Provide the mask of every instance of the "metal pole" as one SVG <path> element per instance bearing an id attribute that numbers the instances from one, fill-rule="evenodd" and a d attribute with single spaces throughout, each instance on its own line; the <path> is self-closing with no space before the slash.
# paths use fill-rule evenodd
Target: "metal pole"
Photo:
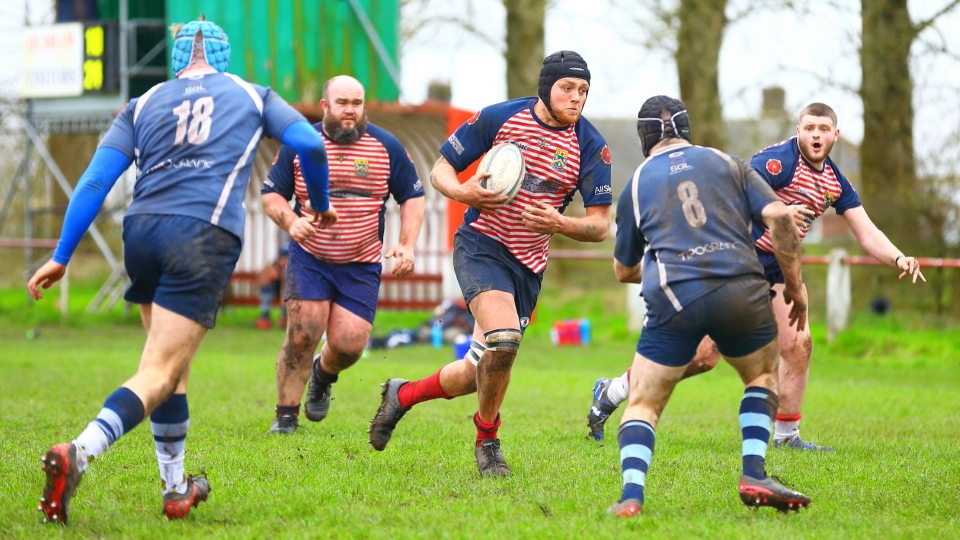
<path id="1" fill-rule="evenodd" d="M 129 50 L 129 25 L 128 0 L 119 0 L 119 46 L 120 76 L 120 94 L 121 102 L 125 103 L 129 101 L 129 60 L 128 56 Z"/>
<path id="2" fill-rule="evenodd" d="M 28 120 L 25 125 L 28 137 L 32 140 L 40 156 L 64 193 L 69 197 L 72 197 L 73 189 L 52 157 L 47 150 L 39 136 Z M 120 264 L 112 252 L 108 244 L 94 223 L 90 225 L 88 230 L 104 257 L 113 269 L 116 269 Z"/>
<path id="3" fill-rule="evenodd" d="M 26 146 L 26 151 L 24 159 L 26 163 L 25 168 L 25 176 L 23 184 L 24 198 L 24 229 L 23 236 L 27 243 L 24 251 L 25 257 L 25 268 L 31 269 L 33 265 L 33 250 L 29 242 L 33 237 L 31 209 L 31 179 L 30 162 L 31 146 L 33 145 L 32 137 L 29 137 L 29 133 L 33 131 L 32 124 L 32 111 L 28 102 L 27 115 L 24 119 L 28 138 Z"/>

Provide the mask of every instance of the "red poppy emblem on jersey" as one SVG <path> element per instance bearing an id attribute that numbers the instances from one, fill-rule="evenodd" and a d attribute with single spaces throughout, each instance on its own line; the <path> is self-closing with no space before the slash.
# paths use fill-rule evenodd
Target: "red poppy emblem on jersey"
<path id="1" fill-rule="evenodd" d="M 410 154 L 409 150 L 406 150 L 405 148 L 408 159 L 412 162 L 414 161 L 411 154 Z"/>
<path id="2" fill-rule="evenodd" d="M 279 150 L 275 155 L 272 161 L 272 165 L 274 165 L 277 163 L 279 156 Z"/>
<path id="3" fill-rule="evenodd" d="M 482 112 L 478 111 L 472 116 L 467 120 L 467 123 L 471 125 L 475 123 L 479 117 L 481 113 Z"/>
<path id="4" fill-rule="evenodd" d="M 782 170 L 782 165 L 780 160 L 774 159 L 769 159 L 766 164 L 766 170 L 771 174 L 775 175 L 779 174 Z"/>
<path id="5" fill-rule="evenodd" d="M 608 146 L 606 144 L 601 151 L 601 156 L 605 164 L 610 165 L 612 160 L 611 152 Z"/>

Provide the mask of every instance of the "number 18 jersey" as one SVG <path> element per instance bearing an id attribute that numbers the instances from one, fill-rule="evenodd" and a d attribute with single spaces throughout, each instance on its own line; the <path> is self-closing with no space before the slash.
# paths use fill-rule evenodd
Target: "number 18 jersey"
<path id="1" fill-rule="evenodd" d="M 264 134 L 278 140 L 286 127 L 303 117 L 270 89 L 249 83 L 232 74 L 209 73 L 167 81 L 152 88 L 140 97 L 133 99 L 114 121 L 101 145 L 119 150 L 135 161 L 138 170 L 133 200 L 127 214 L 168 214 L 190 216 L 221 227 L 243 240 L 244 212 L 242 202 L 259 141 Z"/>

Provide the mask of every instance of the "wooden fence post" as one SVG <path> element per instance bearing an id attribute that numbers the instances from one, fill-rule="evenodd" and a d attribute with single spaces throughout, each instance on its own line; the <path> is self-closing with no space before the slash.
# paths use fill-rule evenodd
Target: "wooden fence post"
<path id="1" fill-rule="evenodd" d="M 646 313 L 646 308 L 644 299 L 640 295 L 641 289 L 641 285 L 631 283 L 626 285 L 627 326 L 629 332 L 640 332 L 643 327 L 643 323 Z"/>
<path id="2" fill-rule="evenodd" d="M 844 249 L 833 249 L 831 252 L 827 278 L 827 343 L 832 342 L 839 333 L 848 327 L 851 301 L 851 287 L 850 266 L 843 263 L 842 259 L 848 255 Z"/>

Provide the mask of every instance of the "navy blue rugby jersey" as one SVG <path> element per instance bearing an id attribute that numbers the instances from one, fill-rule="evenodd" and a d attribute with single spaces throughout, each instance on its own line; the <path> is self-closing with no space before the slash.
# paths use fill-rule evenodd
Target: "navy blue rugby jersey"
<path id="1" fill-rule="evenodd" d="M 279 140 L 285 128 L 303 117 L 269 88 L 249 83 L 234 75 L 225 73 L 209 73 L 167 81 L 155 86 L 138 98 L 132 99 L 114 121 L 101 145 L 119 150 L 136 162 L 137 174 L 133 201 L 127 214 L 169 214 L 195 217 L 225 229 L 243 240 L 244 217 L 242 202 L 259 140 L 265 135 Z"/>
<path id="2" fill-rule="evenodd" d="M 672 145 L 657 152 L 639 166 L 618 200 L 615 257 L 623 266 L 632 267 L 642 263 L 642 293 L 649 307 L 646 326 L 654 327 L 664 323 L 690 303 L 724 284 L 729 278 L 751 274 L 763 277 L 763 269 L 757 258 L 751 234 L 751 224 L 762 223 L 762 209 L 779 198 L 759 174 L 737 158 L 708 147 Z"/>

